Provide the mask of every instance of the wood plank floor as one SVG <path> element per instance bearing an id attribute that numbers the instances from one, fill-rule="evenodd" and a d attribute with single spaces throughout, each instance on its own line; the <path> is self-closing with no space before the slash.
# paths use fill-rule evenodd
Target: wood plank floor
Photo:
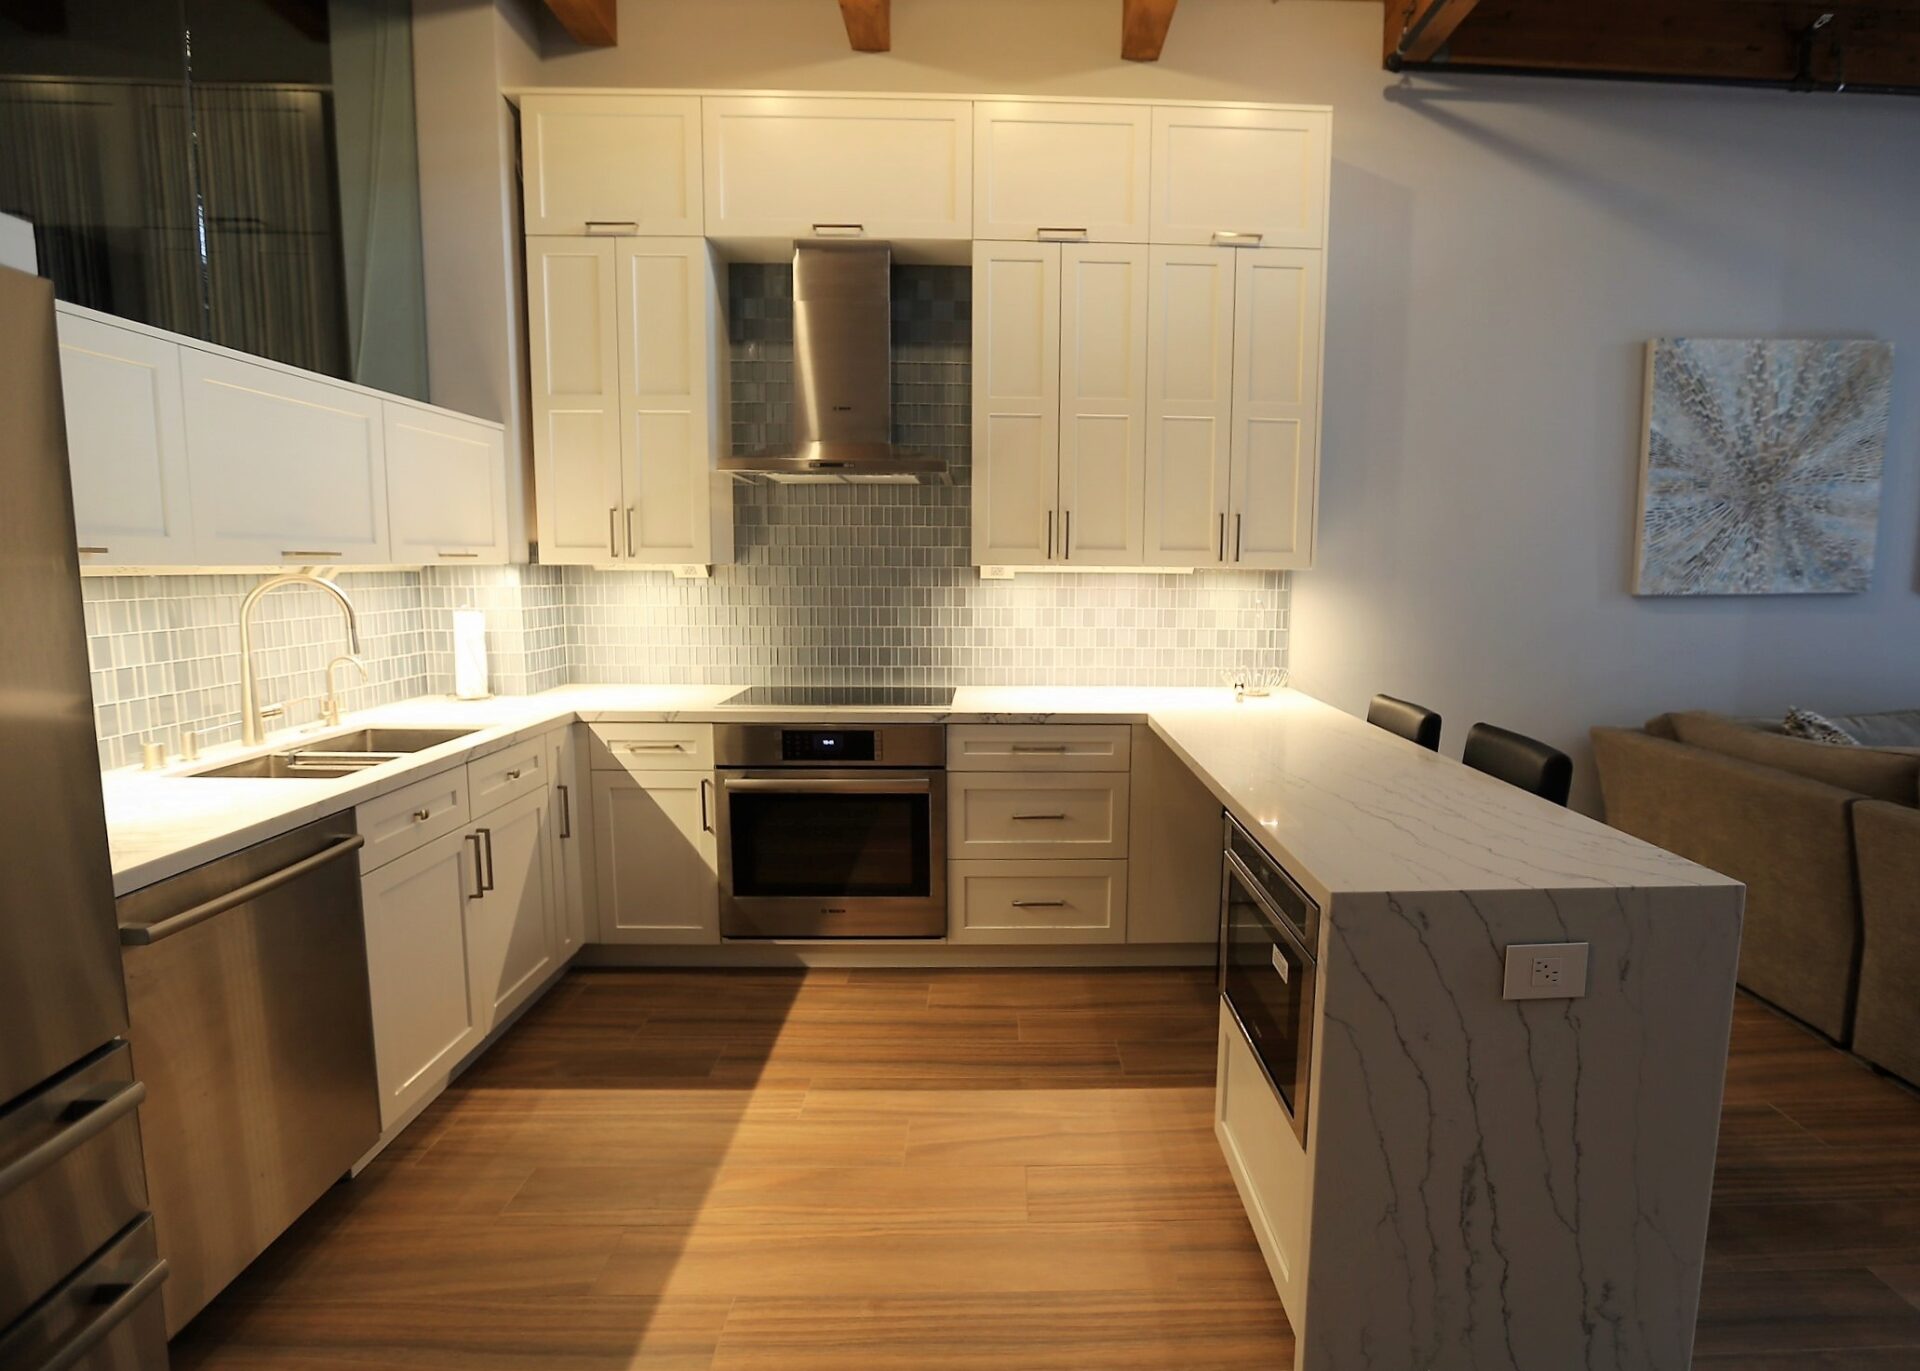
<path id="1" fill-rule="evenodd" d="M 1211 1133 L 1214 1002 L 1209 976 L 1196 971 L 953 971 L 589 972 L 571 975 L 358 1180 L 336 1188 L 174 1343 L 175 1367 L 292 1371 L 386 1368 L 732 1371 L 1146 1370 L 1289 1366 L 1290 1335 Z M 1745 998 L 1737 1016 L 1697 1365 L 1751 1371 L 1883 1371 L 1920 1366 L 1920 1100 Z"/>

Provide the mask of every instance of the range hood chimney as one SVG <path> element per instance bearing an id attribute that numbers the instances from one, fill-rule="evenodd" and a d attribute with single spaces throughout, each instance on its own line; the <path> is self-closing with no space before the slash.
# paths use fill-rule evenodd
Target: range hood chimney
<path id="1" fill-rule="evenodd" d="M 794 333 L 793 447 L 720 460 L 720 470 L 731 477 L 816 482 L 946 483 L 949 479 L 944 458 L 900 450 L 892 444 L 890 305 L 891 248 L 885 243 L 831 243 L 797 244 L 793 261 Z"/>

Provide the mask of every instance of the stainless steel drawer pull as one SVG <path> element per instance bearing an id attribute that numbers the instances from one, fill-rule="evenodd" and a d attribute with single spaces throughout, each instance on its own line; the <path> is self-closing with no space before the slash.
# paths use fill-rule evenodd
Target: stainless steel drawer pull
<path id="1" fill-rule="evenodd" d="M 1242 554 L 1241 549 L 1242 543 L 1241 536 L 1243 515 L 1237 512 L 1234 517 L 1234 562 L 1241 561 Z"/>
<path id="2" fill-rule="evenodd" d="M 475 888 L 470 894 L 470 898 L 479 899 L 484 898 L 487 889 L 483 872 L 481 840 L 477 832 L 464 835 L 464 840 L 473 844 Z"/>
<path id="3" fill-rule="evenodd" d="M 1088 236 L 1088 229 L 1084 227 L 1041 226 L 1036 228 L 1036 238 L 1042 241 L 1084 239 Z"/>
<path id="4" fill-rule="evenodd" d="M 492 892 L 495 888 L 495 872 L 491 828 L 481 827 L 475 831 L 483 841 L 485 850 L 485 873 L 482 884 L 483 892 Z"/>
<path id="5" fill-rule="evenodd" d="M 444 559 L 476 559 L 481 555 L 476 551 L 459 551 L 439 550 L 436 555 Z"/>
<path id="6" fill-rule="evenodd" d="M 859 237 L 865 233 L 864 225 L 859 223 L 816 223 L 811 226 L 814 235 L 820 237 Z"/>
<path id="7" fill-rule="evenodd" d="M 685 742 L 631 742 L 624 745 L 629 752 L 675 751 L 683 751 L 687 750 Z"/>
<path id="8" fill-rule="evenodd" d="M 1263 232 L 1216 230 L 1212 234 L 1212 241 L 1215 245 L 1236 246 L 1258 246 L 1263 240 Z"/>
<path id="9" fill-rule="evenodd" d="M 105 1301 L 96 1315 L 33 1371 L 68 1371 L 85 1363 L 89 1355 L 165 1282 L 169 1273 L 168 1261 L 157 1257 L 152 1265 L 132 1283 L 103 1283 L 95 1289 L 95 1297 Z"/>
<path id="10" fill-rule="evenodd" d="M 1011 752 L 1018 753 L 1062 754 L 1068 752 L 1068 745 L 1063 743 L 1059 744 L 1027 744 L 1013 743 L 1010 748 Z"/>
<path id="11" fill-rule="evenodd" d="M 633 527 L 634 521 L 635 506 L 630 505 L 626 507 L 625 516 L 626 550 L 628 558 L 635 557 L 635 543 Z"/>
<path id="12" fill-rule="evenodd" d="M 1053 899 L 1049 900 L 1015 900 L 1011 902 L 1013 908 L 1061 908 L 1066 907 L 1067 901 L 1063 899 Z"/>
<path id="13" fill-rule="evenodd" d="M 709 799 L 709 791 L 712 781 L 707 777 L 700 777 L 701 828 L 703 832 L 713 832 L 710 818 Z"/>
<path id="14" fill-rule="evenodd" d="M 517 768 L 506 771 L 505 775 L 507 780 L 512 781 L 516 781 L 520 779 L 523 773 L 522 769 Z"/>
<path id="15" fill-rule="evenodd" d="M 432 811 L 428 808 L 423 808 L 413 812 L 413 818 L 415 822 L 424 822 L 430 818 Z"/>
<path id="16" fill-rule="evenodd" d="M 1224 563 L 1226 559 L 1226 514 L 1223 510 L 1218 517 L 1219 524 L 1218 533 L 1219 560 Z"/>
<path id="17" fill-rule="evenodd" d="M 146 925 L 124 925 L 119 929 L 121 943 L 131 945 L 147 945 L 164 939 L 287 884 L 315 869 L 339 859 L 364 846 L 365 837 L 355 834 L 341 839 L 321 851 L 241 887 L 168 918 Z"/>
<path id="18" fill-rule="evenodd" d="M 293 550 L 283 550 L 281 554 L 283 558 L 337 558 L 343 556 L 342 552 L 334 550 L 291 549 Z"/>
<path id="19" fill-rule="evenodd" d="M 1011 817 L 1016 821 L 1064 821 L 1068 816 L 1063 813 L 1033 813 L 1031 814 L 1016 814 Z"/>
<path id="20" fill-rule="evenodd" d="M 609 508 L 609 556 L 615 558 L 619 557 L 618 526 L 619 506 Z"/>
<path id="21" fill-rule="evenodd" d="M 105 546 L 84 546 L 78 546 L 77 551 L 81 554 L 86 554 L 103 555 L 110 552 L 110 548 Z"/>
<path id="22" fill-rule="evenodd" d="M 0 1169 L 0 1198 L 41 1173 L 86 1142 L 95 1137 L 136 1108 L 146 1097 L 147 1089 L 143 1081 L 120 1083 L 110 1094 L 98 1099 L 76 1099 L 68 1105 L 62 1129 Z"/>
<path id="23" fill-rule="evenodd" d="M 613 235 L 633 235 L 638 233 L 638 223 L 634 220 L 620 221 L 598 220 L 584 220 L 584 229 L 588 235 L 602 234 Z"/>
<path id="24" fill-rule="evenodd" d="M 567 784 L 557 784 L 556 788 L 561 802 L 562 828 L 560 835 L 561 839 L 572 839 L 571 828 L 570 788 Z"/>

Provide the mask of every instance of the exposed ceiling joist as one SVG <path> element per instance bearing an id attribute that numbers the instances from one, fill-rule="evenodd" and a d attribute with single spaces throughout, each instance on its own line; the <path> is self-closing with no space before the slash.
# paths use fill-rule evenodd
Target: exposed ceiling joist
<path id="1" fill-rule="evenodd" d="M 608 47 L 617 45 L 617 13 L 616 0 L 546 0 L 546 4 L 572 39 L 581 46 Z"/>
<path id="2" fill-rule="evenodd" d="M 1457 0 L 1388 0 L 1385 40 L 1389 68 L 1606 76 L 1682 82 L 1696 81 L 1920 93 L 1920 0 L 1547 0 L 1479 0 L 1457 16 L 1446 13 Z M 1443 43 L 1421 53 L 1437 24 L 1452 18 Z M 1419 36 L 1412 27 L 1429 11 L 1438 13 Z"/>
<path id="3" fill-rule="evenodd" d="M 1160 57 L 1178 0 L 1123 0 L 1122 31 L 1122 56 L 1126 61 L 1156 62 Z"/>
<path id="4" fill-rule="evenodd" d="M 1389 0 L 1386 47 L 1390 65 L 1430 61 L 1445 47 L 1459 26 L 1475 8 L 1480 0 Z"/>
<path id="5" fill-rule="evenodd" d="M 839 6 L 850 46 L 853 50 L 861 52 L 890 52 L 890 0 L 839 0 Z"/>

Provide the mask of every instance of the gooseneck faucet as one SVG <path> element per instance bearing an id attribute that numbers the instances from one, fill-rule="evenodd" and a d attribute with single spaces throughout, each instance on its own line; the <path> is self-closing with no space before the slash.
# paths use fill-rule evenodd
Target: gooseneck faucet
<path id="1" fill-rule="evenodd" d="M 293 572 L 270 577 L 252 589 L 242 602 L 239 617 L 241 672 L 241 720 L 243 744 L 253 746 L 264 742 L 264 713 L 258 701 L 258 683 L 252 645 L 252 615 L 257 604 L 269 593 L 283 586 L 306 585 L 327 592 L 337 600 L 345 617 L 349 653 L 358 656 L 361 646 L 354 606 L 346 594 L 335 584 L 309 572 Z"/>

